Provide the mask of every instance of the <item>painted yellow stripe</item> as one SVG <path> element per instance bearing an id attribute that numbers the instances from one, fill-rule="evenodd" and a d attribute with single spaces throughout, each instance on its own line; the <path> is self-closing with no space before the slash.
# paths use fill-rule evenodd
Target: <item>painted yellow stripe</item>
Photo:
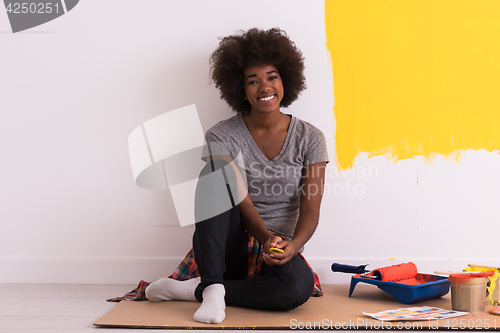
<path id="1" fill-rule="evenodd" d="M 465 149 L 500 150 L 500 0 L 325 0 L 325 12 L 327 47 L 330 54 L 334 81 L 337 165 L 341 171 L 352 167 L 356 156 L 363 152 L 368 152 L 370 156 L 383 155 L 395 161 L 420 155 L 431 161 L 439 153 L 457 161 Z"/>

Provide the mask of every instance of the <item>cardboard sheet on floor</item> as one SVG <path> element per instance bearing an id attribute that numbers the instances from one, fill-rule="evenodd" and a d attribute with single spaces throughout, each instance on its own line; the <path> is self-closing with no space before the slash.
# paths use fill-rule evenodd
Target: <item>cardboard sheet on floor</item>
<path id="1" fill-rule="evenodd" d="M 432 306 L 451 310 L 451 297 L 450 293 L 441 298 L 407 305 L 401 304 L 391 295 L 371 285 L 358 285 L 350 298 L 348 297 L 349 285 L 323 285 L 324 297 L 312 297 L 303 305 L 294 310 L 282 311 L 267 311 L 227 307 L 226 312 L 226 319 L 220 324 L 203 324 L 193 321 L 193 315 L 201 303 L 176 301 L 162 302 L 136 301 L 122 301 L 94 324 L 99 327 L 185 329 L 268 329 L 319 328 L 340 329 L 354 329 L 387 328 L 388 322 L 382 322 L 364 315 L 361 311 L 371 313 L 400 308 L 418 306 Z M 403 322 L 399 324 L 414 329 L 433 329 L 437 327 L 463 329 L 465 324 L 468 329 L 489 326 L 490 329 L 500 329 L 500 322 L 499 317 L 486 313 L 470 315 L 437 321 Z M 396 328 L 397 322 L 391 322 L 392 327 Z"/>

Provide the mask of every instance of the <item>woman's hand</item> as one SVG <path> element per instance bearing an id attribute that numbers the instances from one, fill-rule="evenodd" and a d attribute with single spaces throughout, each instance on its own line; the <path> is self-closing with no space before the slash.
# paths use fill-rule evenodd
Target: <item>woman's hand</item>
<path id="1" fill-rule="evenodd" d="M 272 236 L 264 245 L 264 251 L 262 255 L 264 261 L 267 265 L 272 266 L 282 265 L 289 261 L 297 254 L 299 250 L 293 241 L 289 241 L 283 240 L 277 236 Z M 283 250 L 284 254 L 275 253 L 271 253 L 270 250 L 271 247 L 277 248 Z M 279 239 L 279 241 L 275 240 Z"/>
<path id="2" fill-rule="evenodd" d="M 271 235 L 264 244 L 264 253 L 271 253 L 270 250 L 271 247 L 278 248 L 282 248 L 278 244 L 284 240 L 281 237 L 277 236 L 271 234 Z"/>

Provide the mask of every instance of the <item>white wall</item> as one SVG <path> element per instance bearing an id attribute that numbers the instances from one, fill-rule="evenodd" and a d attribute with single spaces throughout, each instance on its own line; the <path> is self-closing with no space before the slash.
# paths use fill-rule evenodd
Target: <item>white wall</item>
<path id="1" fill-rule="evenodd" d="M 3 236 L 0 245 L 0 283 L 133 283 L 169 275 L 190 247 L 192 227 L 180 228 L 169 191 L 139 189 L 134 183 L 127 147 L 127 135 L 142 123 L 165 112 L 195 103 L 204 129 L 234 114 L 219 97 L 208 76 L 208 57 L 217 46 L 219 37 L 234 33 L 238 29 L 279 27 L 287 31 L 305 55 L 308 90 L 286 111 L 312 123 L 323 131 L 328 141 L 330 158 L 334 162 L 333 84 L 325 46 L 323 1 L 235 1 L 107 0 L 103 1 L 81 1 L 72 11 L 56 20 L 24 32 L 11 34 L 6 13 L 0 10 L 0 149 L 2 154 L 0 168 L 0 214 Z M 332 262 L 368 264 L 373 268 L 413 259 L 422 272 L 443 269 L 460 269 L 469 262 L 499 265 L 494 250 L 498 229 L 496 204 L 499 200 L 499 154 L 468 150 L 464 162 L 458 163 L 439 158 L 431 165 L 418 158 L 394 163 L 382 157 L 358 156 L 353 171 L 337 174 L 334 163 L 330 163 L 327 182 L 330 187 L 324 198 L 320 226 L 304 252 L 324 283 L 345 283 L 350 277 L 329 271 Z"/>

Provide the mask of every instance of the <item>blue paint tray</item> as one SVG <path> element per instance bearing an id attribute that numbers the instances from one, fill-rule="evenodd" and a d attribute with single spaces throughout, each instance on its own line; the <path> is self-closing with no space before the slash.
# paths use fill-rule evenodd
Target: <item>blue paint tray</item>
<path id="1" fill-rule="evenodd" d="M 445 295 L 449 292 L 450 284 L 447 277 L 428 274 L 422 274 L 418 273 L 416 277 L 420 280 L 430 282 L 419 283 L 421 284 L 412 285 L 395 282 L 389 282 L 361 277 L 360 274 L 352 276 L 350 286 L 349 297 L 351 296 L 356 285 L 359 282 L 376 285 L 380 289 L 394 296 L 400 303 L 409 304 L 426 300 L 437 298 Z"/>

